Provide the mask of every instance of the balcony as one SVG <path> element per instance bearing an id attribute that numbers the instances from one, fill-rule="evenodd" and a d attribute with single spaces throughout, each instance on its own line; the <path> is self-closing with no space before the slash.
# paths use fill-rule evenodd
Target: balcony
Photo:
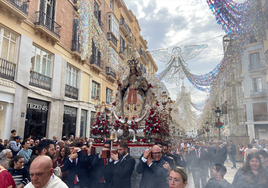
<path id="1" fill-rule="evenodd" d="M 113 83 L 115 80 L 116 82 L 116 74 L 114 70 L 110 67 L 106 67 L 106 71 L 107 79 L 111 81 Z"/>
<path id="2" fill-rule="evenodd" d="M 265 61 L 260 61 L 260 62 L 253 64 L 248 65 L 248 71 L 251 71 L 265 68 L 266 66 L 264 62 Z"/>
<path id="3" fill-rule="evenodd" d="M 78 52 L 80 55 L 81 51 L 79 40 L 72 40 L 72 51 L 74 52 Z"/>
<path id="4" fill-rule="evenodd" d="M 149 61 L 145 53 L 146 52 L 141 49 L 143 48 L 140 48 L 140 52 L 139 52 L 141 56 L 140 57 L 144 63 L 148 64 Z"/>
<path id="5" fill-rule="evenodd" d="M 266 96 L 266 90 L 264 89 L 260 89 L 258 90 L 254 91 L 256 90 L 251 90 L 250 93 L 251 93 L 251 97 L 265 96 Z"/>
<path id="6" fill-rule="evenodd" d="M 45 34 L 49 37 L 55 42 L 59 42 L 60 40 L 60 36 L 61 26 L 54 21 L 56 20 L 54 20 L 48 16 L 43 12 L 39 11 L 37 11 L 36 14 L 36 18 L 37 18 L 35 23 L 36 27 L 37 30 Z"/>
<path id="7" fill-rule="evenodd" d="M 103 69 L 103 60 L 102 62 L 101 58 L 97 57 L 93 55 L 91 56 L 90 65 L 94 72 L 96 72 L 98 75 Z"/>
<path id="8" fill-rule="evenodd" d="M 131 34 L 131 30 L 127 24 L 126 23 L 124 18 L 121 18 L 120 21 L 120 26 L 119 27 L 125 36 L 127 36 Z"/>
<path id="9" fill-rule="evenodd" d="M 29 85 L 30 85 L 43 89 L 50 91 L 51 91 L 51 80 L 53 80 L 49 77 L 34 71 L 30 71 L 30 80 Z"/>
<path id="10" fill-rule="evenodd" d="M 5 10 L 11 13 L 9 14 L 18 18 L 18 22 L 20 22 L 27 19 L 28 15 L 29 0 L 0 0 L 0 7 L 4 8 L 0 11 Z"/>
<path id="11" fill-rule="evenodd" d="M 112 47 L 116 50 L 117 48 L 117 40 L 115 36 L 111 33 L 107 33 L 107 39 Z"/>
<path id="12" fill-rule="evenodd" d="M 6 79 L 13 81 L 14 81 L 16 69 L 16 64 L 13 63 L 5 60 L 1 58 L 0 59 L 0 77 Z"/>
<path id="13" fill-rule="evenodd" d="M 79 91 L 78 88 L 73 87 L 69 85 L 65 84 L 65 96 L 70 98 L 78 100 L 78 95 Z"/>

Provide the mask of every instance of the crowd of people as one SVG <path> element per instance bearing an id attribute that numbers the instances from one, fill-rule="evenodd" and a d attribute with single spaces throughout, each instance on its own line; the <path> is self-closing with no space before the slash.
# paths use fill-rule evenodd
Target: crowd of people
<path id="1" fill-rule="evenodd" d="M 65 136 L 59 141 L 55 135 L 52 140 L 44 138 L 35 140 L 30 138 L 22 141 L 21 137 L 17 135 L 15 130 L 12 130 L 10 140 L 0 141 L 0 180 L 3 180 L 5 187 L 32 188 L 68 187 L 73 188 L 132 188 L 131 179 L 134 171 L 141 176 L 139 184 L 139 188 L 151 188 L 155 187 L 164 188 L 182 188 L 187 186 L 188 182 L 188 175 L 192 174 L 194 184 L 195 188 L 215 188 L 213 187 L 225 188 L 229 187 L 238 188 L 242 187 L 249 188 L 268 188 L 268 140 L 264 140 L 259 143 L 255 140 L 252 140 L 251 144 L 236 145 L 232 140 L 225 141 L 213 140 L 207 142 L 196 138 L 173 139 L 166 141 L 156 141 L 151 148 L 145 149 L 143 153 L 137 161 L 130 155 L 128 143 L 124 141 L 117 142 L 117 149 L 111 148 L 112 144 L 110 140 L 106 140 L 103 144 L 103 148 L 97 154 L 94 145 L 94 139 L 89 139 L 81 137 L 73 137 L 72 134 L 68 140 Z M 237 149 L 243 157 L 244 163 L 242 168 L 238 169 L 231 185 L 224 177 L 228 169 L 223 165 L 229 158 L 233 164 L 233 169 L 237 168 L 235 158 Z"/>

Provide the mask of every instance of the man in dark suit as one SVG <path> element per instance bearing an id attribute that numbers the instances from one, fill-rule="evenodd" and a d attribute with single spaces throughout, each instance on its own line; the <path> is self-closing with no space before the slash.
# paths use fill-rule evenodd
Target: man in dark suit
<path id="1" fill-rule="evenodd" d="M 163 160 L 164 160 L 169 163 L 170 168 L 172 169 L 174 165 L 174 163 L 173 159 L 172 159 L 167 156 L 166 157 L 168 146 L 166 143 L 160 141 L 156 141 L 158 142 L 155 142 L 155 145 L 159 146 L 161 148 L 161 152 Z"/>
<path id="2" fill-rule="evenodd" d="M 96 154 L 93 160 L 92 165 L 92 171 L 90 179 L 92 179 L 92 188 L 107 188 L 109 185 L 109 180 L 105 179 L 105 170 L 104 172 L 105 167 L 109 160 L 108 158 L 102 158 L 102 151 L 106 150 L 110 150 L 111 148 L 111 142 L 112 141 L 108 140 L 104 142 L 104 147 L 100 153 Z"/>
<path id="3" fill-rule="evenodd" d="M 87 169 L 89 165 L 88 156 L 83 155 L 83 154 L 80 148 L 79 147 L 75 147 L 72 151 L 68 158 L 65 159 L 64 165 L 62 171 L 63 169 L 63 172 L 69 171 L 68 179 L 67 180 L 67 184 L 69 188 L 77 187 L 82 188 L 88 188 L 90 184 L 88 177 Z M 88 148 L 88 153 L 90 153 L 90 148 Z"/>
<path id="4" fill-rule="evenodd" d="M 202 188 L 204 188 L 205 187 L 207 182 L 206 177 L 207 179 L 207 174 L 203 172 L 207 164 L 206 162 L 208 159 L 208 152 L 199 146 L 199 142 L 197 139 L 194 144 L 194 150 L 190 151 L 190 152 L 187 158 L 188 159 L 188 163 L 190 167 L 193 177 L 195 188 L 200 188 L 200 179 L 201 181 Z"/>
<path id="5" fill-rule="evenodd" d="M 146 150 L 141 158 L 139 163 L 137 166 L 136 171 L 138 174 L 142 174 L 142 179 L 141 179 L 139 188 L 156 188 L 154 187 L 161 188 L 167 188 L 168 186 L 166 179 L 170 168 L 168 163 L 162 159 L 161 149 L 158 145 L 154 145 L 152 149 L 153 150 Z"/>
<path id="6" fill-rule="evenodd" d="M 214 168 L 215 164 L 219 164 L 224 165 L 224 163 L 227 157 L 227 152 L 228 152 L 226 148 L 221 148 L 220 146 L 220 142 L 218 140 L 214 140 L 214 148 L 213 146 L 210 150 L 210 163 L 211 175 L 212 173 L 212 169 Z"/>
<path id="7" fill-rule="evenodd" d="M 134 158 L 131 157 L 128 152 L 128 144 L 125 142 L 122 142 L 122 141 L 118 143 L 117 152 L 114 150 L 112 150 L 111 155 L 111 159 L 110 159 L 108 164 L 105 168 L 105 179 L 111 184 L 106 188 L 131 188 L 131 177 L 135 166 L 135 162 Z"/>

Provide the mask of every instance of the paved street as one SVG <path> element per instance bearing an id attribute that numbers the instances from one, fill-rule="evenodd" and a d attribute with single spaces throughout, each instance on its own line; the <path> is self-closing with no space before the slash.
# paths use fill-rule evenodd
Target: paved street
<path id="1" fill-rule="evenodd" d="M 232 165 L 232 163 L 229 159 L 228 162 L 225 162 L 225 165 L 227 169 L 227 175 L 226 173 L 225 178 L 228 182 L 232 183 L 233 179 L 235 175 L 235 174 L 240 167 L 242 167 L 243 164 L 241 162 L 237 163 L 237 169 L 231 169 Z M 192 179 L 192 174 L 190 174 L 189 177 L 188 185 L 187 188 L 194 188 L 193 177 Z"/>

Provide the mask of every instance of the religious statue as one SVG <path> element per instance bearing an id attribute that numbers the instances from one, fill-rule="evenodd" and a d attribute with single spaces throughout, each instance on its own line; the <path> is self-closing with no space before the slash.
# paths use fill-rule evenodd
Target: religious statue
<path id="1" fill-rule="evenodd" d="M 139 118 L 143 116 L 146 101 L 147 95 L 146 93 L 150 87 L 148 84 L 147 80 L 141 75 L 143 74 L 138 74 L 138 68 L 137 66 L 139 62 L 139 60 L 132 58 L 126 62 L 129 64 L 130 71 L 129 75 L 124 79 L 122 83 L 120 82 L 119 81 L 118 87 L 118 91 L 116 97 L 116 114 L 124 119 L 127 119 L 131 121 L 135 119 L 135 118 Z"/>

